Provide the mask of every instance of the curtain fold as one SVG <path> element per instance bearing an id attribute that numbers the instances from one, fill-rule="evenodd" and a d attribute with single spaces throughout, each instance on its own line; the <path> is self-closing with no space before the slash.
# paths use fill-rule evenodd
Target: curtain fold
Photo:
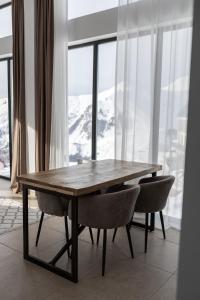
<path id="1" fill-rule="evenodd" d="M 176 178 L 165 212 L 171 225 L 179 226 L 182 208 L 182 199 L 186 134 L 190 65 L 192 26 L 192 13 L 193 1 L 187 0 L 142 0 L 138 1 L 132 0 L 120 0 L 118 14 L 117 53 L 116 78 L 116 90 L 115 113 L 116 117 L 115 140 L 115 157 L 119 159 L 159 163 L 163 165 L 163 174 L 173 174 Z"/>
<path id="2" fill-rule="evenodd" d="M 20 192 L 20 187 L 17 181 L 17 176 L 26 173 L 26 130 L 25 95 L 25 61 L 24 38 L 24 0 L 12 1 L 12 13 L 13 35 L 13 100 L 13 138 L 12 161 L 11 184 L 11 189 L 15 192 Z"/>
<path id="3" fill-rule="evenodd" d="M 68 5 L 67 0 L 54 0 L 54 51 L 53 74 L 53 88 L 52 111 L 51 138 L 50 147 L 50 169 L 62 167 L 66 165 L 68 161 L 68 148 L 67 144 L 68 140 L 67 112 L 67 55 L 68 51 L 67 30 L 67 20 L 68 16 L 67 11 Z"/>
<path id="4" fill-rule="evenodd" d="M 52 98 L 53 76 L 53 67 L 54 45 L 54 0 L 36 0 L 35 17 L 35 121 L 36 143 L 36 170 L 38 171 L 49 170 L 50 150 L 51 129 L 52 109 Z"/>

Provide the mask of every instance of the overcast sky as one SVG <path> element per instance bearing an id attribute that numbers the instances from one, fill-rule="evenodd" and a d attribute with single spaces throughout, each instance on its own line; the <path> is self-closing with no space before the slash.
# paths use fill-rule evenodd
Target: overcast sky
<path id="1" fill-rule="evenodd" d="M 12 34 L 12 30 L 11 15 L 11 6 L 5 8 L 0 10 L 0 38 L 11 35 Z"/>

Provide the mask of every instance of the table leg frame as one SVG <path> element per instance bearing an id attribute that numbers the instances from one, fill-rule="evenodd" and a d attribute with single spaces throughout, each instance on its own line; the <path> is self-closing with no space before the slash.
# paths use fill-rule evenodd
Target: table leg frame
<path id="1" fill-rule="evenodd" d="M 72 248 L 72 256 L 71 273 L 57 267 L 49 262 L 49 263 L 29 254 L 29 235 L 28 212 L 28 192 L 29 188 L 33 190 L 36 188 L 31 187 L 27 187 L 29 186 L 23 184 L 23 255 L 24 259 L 37 265 L 44 268 L 45 269 L 65 278 L 75 283 L 79 282 L 78 281 L 78 228 L 79 230 L 78 221 L 78 197 L 74 196 L 71 197 L 72 201 L 72 236 L 71 240 Z M 48 193 L 50 194 L 49 190 Z"/>

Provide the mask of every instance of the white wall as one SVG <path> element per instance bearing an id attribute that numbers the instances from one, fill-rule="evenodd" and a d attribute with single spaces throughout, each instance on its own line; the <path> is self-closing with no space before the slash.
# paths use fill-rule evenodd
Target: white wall
<path id="1" fill-rule="evenodd" d="M 178 288 L 178 300 L 200 300 L 200 192 L 199 188 L 200 168 L 200 17 L 200 0 L 195 0 L 194 16 L 193 41 L 191 73 L 191 79 L 189 104 L 188 127 L 186 157 L 185 174 L 184 197 L 183 203 L 182 226 L 180 249 L 180 254 Z"/>
<path id="2" fill-rule="evenodd" d="M 100 39 L 104 37 L 108 37 L 114 35 L 116 35 L 117 29 L 117 10 L 118 9 L 114 8 L 105 11 L 96 13 L 89 15 L 70 20 L 68 26 L 69 34 L 68 38 L 70 43 L 72 44 L 81 43 L 81 41 L 88 41 L 96 39 Z"/>
<path id="3" fill-rule="evenodd" d="M 116 6 L 115 8 L 85 16 L 70 20 L 68 25 L 69 35 L 69 43 L 74 44 L 81 43 L 83 40 L 86 41 L 105 38 L 111 36 L 116 35 L 117 30 L 118 26 L 118 9 Z M 157 8 L 158 12 L 154 14 L 159 16 L 159 22 L 165 26 L 172 21 L 174 16 L 185 20 L 190 19 L 192 14 L 191 5 L 192 0 L 159 0 Z M 140 20 L 136 20 L 137 24 L 137 27 L 140 26 L 144 28 L 148 27 L 149 23 L 147 23 L 152 21 L 148 17 L 152 8 L 152 1 L 146 0 L 134 2 L 130 5 L 130 10 L 138 10 L 141 17 Z M 126 18 L 126 15 L 123 16 Z"/>

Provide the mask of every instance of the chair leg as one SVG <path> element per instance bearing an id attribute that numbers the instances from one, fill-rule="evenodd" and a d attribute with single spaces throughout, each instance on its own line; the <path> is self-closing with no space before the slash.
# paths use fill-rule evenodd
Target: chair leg
<path id="1" fill-rule="evenodd" d="M 126 228 L 128 240 L 131 254 L 131 257 L 134 258 L 134 254 L 132 242 L 130 231 L 130 226 L 128 225 L 126 225 Z"/>
<path id="2" fill-rule="evenodd" d="M 66 240 L 68 244 L 69 241 L 69 236 L 68 221 L 68 217 L 66 216 L 64 217 L 65 223 L 65 228 Z M 69 248 L 67 249 L 68 257 L 70 257 L 70 249 Z"/>
<path id="3" fill-rule="evenodd" d="M 164 224 L 164 220 L 162 211 L 160 211 L 160 217 L 161 223 L 163 234 L 164 239 L 166 239 L 165 228 Z"/>
<path id="4" fill-rule="evenodd" d="M 93 244 L 94 244 L 93 233 L 91 228 L 89 226 L 89 231 L 92 243 Z"/>
<path id="5" fill-rule="evenodd" d="M 42 211 L 41 216 L 38 229 L 36 240 L 36 243 L 35 245 L 37 248 L 38 244 L 41 231 L 41 229 L 43 221 L 44 215 L 44 211 L 43 213 Z"/>
<path id="6" fill-rule="evenodd" d="M 106 255 L 106 251 L 107 235 L 107 231 L 108 230 L 104 229 L 103 234 L 103 250 L 102 265 L 102 276 L 104 276 L 105 272 Z"/>
<path id="7" fill-rule="evenodd" d="M 118 228 L 115 228 L 114 231 L 112 241 L 114 243 L 117 231 Z"/>
<path id="8" fill-rule="evenodd" d="M 97 242 L 96 242 L 98 246 L 99 242 L 100 234 L 100 229 L 98 229 L 97 234 Z"/>
<path id="9" fill-rule="evenodd" d="M 148 235 L 148 231 L 149 219 L 149 215 L 147 212 L 145 218 L 146 219 L 145 224 L 145 253 L 147 253 L 147 249 Z"/>

